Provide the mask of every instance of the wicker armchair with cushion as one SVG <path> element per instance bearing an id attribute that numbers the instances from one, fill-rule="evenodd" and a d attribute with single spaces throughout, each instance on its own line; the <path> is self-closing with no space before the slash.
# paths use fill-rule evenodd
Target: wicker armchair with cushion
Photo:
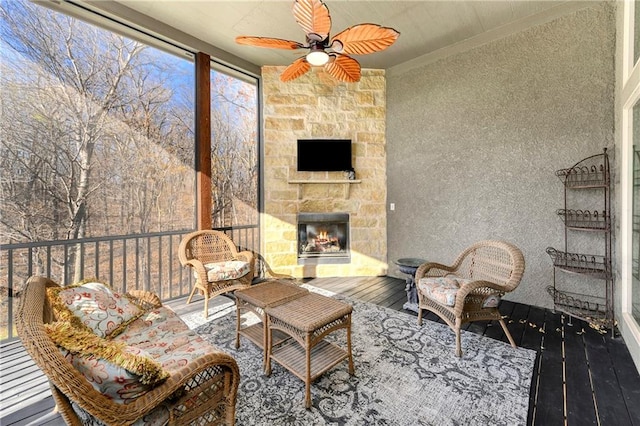
<path id="1" fill-rule="evenodd" d="M 525 262 L 521 251 L 512 244 L 501 241 L 481 241 L 465 249 L 450 266 L 434 263 L 423 263 L 416 271 L 415 280 L 417 284 L 419 304 L 418 325 L 422 325 L 422 310 L 426 309 L 433 312 L 445 321 L 455 331 L 456 341 L 456 354 L 459 358 L 462 354 L 460 338 L 461 328 L 464 323 L 480 320 L 498 320 L 510 343 L 515 349 L 516 345 L 498 309 L 499 300 L 505 293 L 513 291 L 519 284 L 524 272 Z"/>
<path id="2" fill-rule="evenodd" d="M 201 230 L 185 235 L 180 244 L 178 255 L 182 266 L 193 268 L 195 282 L 187 302 L 190 303 L 195 292 L 199 291 L 204 297 L 204 317 L 208 318 L 208 307 L 209 299 L 220 295 L 250 286 L 254 277 L 254 254 L 249 251 L 238 251 L 234 242 L 222 232 L 213 230 Z"/>
<path id="3" fill-rule="evenodd" d="M 235 359 L 208 343 L 194 332 L 171 310 L 161 305 L 160 300 L 152 293 L 141 291 L 118 294 L 102 283 L 92 280 L 63 288 L 45 277 L 30 277 L 20 299 L 15 317 L 19 336 L 25 348 L 48 379 L 57 409 L 68 425 L 171 425 L 234 424 L 239 372 Z"/>

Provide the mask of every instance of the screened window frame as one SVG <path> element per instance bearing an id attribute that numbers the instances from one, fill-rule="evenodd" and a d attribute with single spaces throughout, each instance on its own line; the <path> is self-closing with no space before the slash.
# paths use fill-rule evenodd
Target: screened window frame
<path id="1" fill-rule="evenodd" d="M 619 269 L 620 275 L 616 281 L 616 296 L 615 303 L 620 303 L 616 308 L 616 316 L 620 318 L 618 326 L 629 348 L 636 365 L 640 365 L 640 324 L 633 315 L 633 217 L 633 145 L 640 142 L 634 140 L 633 106 L 640 105 L 640 59 L 636 61 L 636 57 L 640 58 L 635 52 L 640 49 L 640 42 L 636 43 L 635 33 L 640 27 L 636 21 L 636 7 L 640 7 L 637 2 L 626 0 L 623 4 L 622 22 L 617 26 L 622 32 L 622 45 L 619 51 L 621 69 L 618 74 L 621 78 L 617 94 L 619 101 L 619 139 L 618 137 L 620 158 L 618 162 L 620 174 L 620 184 L 618 197 L 620 233 L 616 247 L 620 254 Z"/>
<path id="2" fill-rule="evenodd" d="M 263 152 L 262 115 L 262 84 L 260 72 L 260 68 L 252 64 L 252 69 L 246 69 L 235 64 L 228 60 L 224 60 L 225 52 L 198 40 L 186 34 L 182 34 L 183 38 L 192 42 L 197 48 L 164 35 L 131 20 L 122 17 L 123 9 L 127 9 L 127 15 L 135 16 L 141 14 L 115 2 L 101 2 L 96 5 L 81 1 L 65 0 L 58 2 L 42 0 L 33 0 L 38 6 L 46 7 L 56 11 L 140 42 L 168 53 L 188 58 L 197 67 L 196 56 L 204 54 L 208 56 L 211 69 L 256 85 L 257 122 L 258 184 L 258 226 L 260 226 L 261 213 L 264 211 L 263 186 L 264 179 L 262 165 Z M 198 184 L 193 198 L 196 205 L 194 223 L 197 227 L 203 220 L 198 216 L 202 210 L 197 201 L 203 196 L 197 193 Z M 196 153 L 193 164 L 195 175 L 199 173 L 198 160 L 198 151 L 203 147 L 197 147 L 197 135 L 194 140 Z M 194 103 L 195 129 L 198 121 L 196 105 Z M 199 91 L 197 77 L 195 81 L 194 91 Z M 221 53 L 219 58 L 215 53 Z"/>

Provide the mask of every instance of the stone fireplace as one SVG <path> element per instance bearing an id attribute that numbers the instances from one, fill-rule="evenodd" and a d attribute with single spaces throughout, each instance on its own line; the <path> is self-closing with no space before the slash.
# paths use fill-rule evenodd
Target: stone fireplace
<path id="1" fill-rule="evenodd" d="M 298 213 L 297 218 L 298 264 L 343 263 L 349 263 L 350 259 L 349 242 L 349 213 Z"/>
<path id="2" fill-rule="evenodd" d="M 321 68 L 315 68 L 297 79 L 284 83 L 279 78 L 285 67 L 262 67 L 264 114 L 264 211 L 261 217 L 262 254 L 269 268 L 275 273 L 299 277 L 326 277 L 379 276 L 387 273 L 386 148 L 385 130 L 386 100 L 384 71 L 363 69 L 361 80 L 356 83 L 337 82 Z M 357 179 L 351 180 L 342 172 L 297 171 L 297 139 L 350 139 L 352 143 L 352 162 Z M 338 212 L 347 216 L 331 226 L 323 229 L 324 221 L 312 216 L 310 220 L 305 216 L 310 213 L 330 216 Z"/>

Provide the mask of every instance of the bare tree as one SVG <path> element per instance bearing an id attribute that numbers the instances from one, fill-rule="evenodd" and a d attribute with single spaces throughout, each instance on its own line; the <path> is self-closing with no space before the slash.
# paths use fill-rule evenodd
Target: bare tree
<path id="1" fill-rule="evenodd" d="M 243 83 L 223 74 L 216 73 L 212 82 L 212 103 L 211 120 L 212 142 L 212 211 L 214 227 L 229 226 L 240 223 L 255 223 L 257 219 L 257 193 L 258 187 L 257 176 L 257 107 L 255 103 L 255 86 Z"/>
<path id="2" fill-rule="evenodd" d="M 0 232 L 3 241 L 36 241 L 52 239 L 81 239 L 99 230 L 111 233 L 116 231 L 109 223 L 109 215 L 120 215 L 129 226 L 117 233 L 147 232 L 152 227 L 152 211 L 162 209 L 178 217 L 180 213 L 162 206 L 167 193 L 192 187 L 184 178 L 184 172 L 190 168 L 193 156 L 193 128 L 183 128 L 185 117 L 192 116 L 192 108 L 176 112 L 176 106 L 169 104 L 175 84 L 170 88 L 168 81 L 169 66 L 149 53 L 145 45 L 27 2 L 3 2 L 0 6 L 0 29 L 4 51 L 11 60 L 2 61 L 2 107 L 0 157 L 3 167 L 0 173 Z M 166 220 L 162 213 L 157 213 L 153 220 L 160 224 Z M 74 255 L 72 251 L 65 263 L 74 264 Z M 80 275 L 79 262 L 75 262 L 76 277 Z"/>

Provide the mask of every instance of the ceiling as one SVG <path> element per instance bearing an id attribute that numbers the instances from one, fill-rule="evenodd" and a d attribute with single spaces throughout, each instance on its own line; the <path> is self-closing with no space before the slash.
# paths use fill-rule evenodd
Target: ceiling
<path id="1" fill-rule="evenodd" d="M 358 23 L 374 23 L 393 28 L 402 33 L 396 43 L 384 51 L 368 55 L 354 56 L 361 64 L 363 68 L 388 69 L 469 40 L 491 33 L 498 33 L 505 28 L 527 27 L 535 17 L 561 14 L 566 1 L 535 1 L 513 0 L 491 1 L 382 1 L 378 0 L 362 1 L 326 0 L 332 19 L 332 35 Z M 297 58 L 303 55 L 304 51 L 268 49 L 235 44 L 234 38 L 239 35 L 263 36 L 305 42 L 305 34 L 295 21 L 291 12 L 292 0 L 228 1 L 214 0 L 210 1 L 166 0 L 161 1 L 117 0 L 120 4 L 170 26 L 258 66 L 271 65 L 287 65 Z"/>

